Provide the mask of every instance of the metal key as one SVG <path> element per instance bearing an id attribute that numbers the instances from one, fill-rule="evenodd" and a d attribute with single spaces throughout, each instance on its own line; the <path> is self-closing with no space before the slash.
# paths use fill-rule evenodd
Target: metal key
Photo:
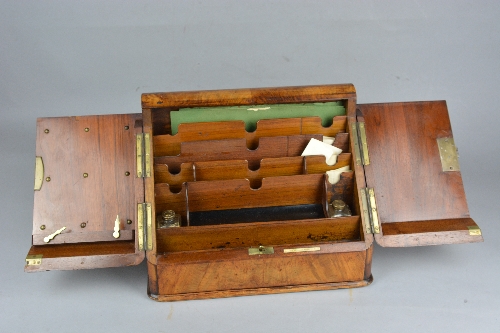
<path id="1" fill-rule="evenodd" d="M 115 221 L 114 231 L 113 236 L 115 238 L 119 238 L 120 236 L 120 232 L 119 234 L 120 228 L 119 230 L 120 224 L 119 217 L 117 214 L 117 217 Z"/>
<path id="2" fill-rule="evenodd" d="M 53 233 L 51 235 L 47 236 L 43 239 L 45 243 L 48 243 L 63 231 L 67 228 L 65 227 L 63 227 L 59 229 Z"/>

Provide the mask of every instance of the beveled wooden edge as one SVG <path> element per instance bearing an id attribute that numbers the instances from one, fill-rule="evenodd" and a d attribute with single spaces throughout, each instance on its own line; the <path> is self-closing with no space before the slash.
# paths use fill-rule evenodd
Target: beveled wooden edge
<path id="1" fill-rule="evenodd" d="M 470 235 L 469 231 L 461 230 L 459 231 L 431 232 L 425 233 L 403 234 L 386 236 L 382 234 L 375 234 L 375 239 L 378 244 L 383 247 L 407 247 L 422 246 L 439 245 L 452 244 L 473 243 L 484 242 L 482 235 Z"/>
<path id="2" fill-rule="evenodd" d="M 464 218 L 417 221 L 395 222 L 381 224 L 381 233 L 375 235 L 375 239 L 378 244 L 384 247 L 406 247 L 449 244 L 484 242 L 482 235 L 471 235 L 469 231 L 469 227 L 478 227 L 474 220 L 469 217 Z"/>
<path id="3" fill-rule="evenodd" d="M 76 270 L 87 269 L 104 268 L 115 267 L 134 266 L 139 264 L 144 260 L 145 254 L 142 252 L 131 255 L 120 255 L 122 254 L 95 256 L 91 257 L 85 256 L 54 258 L 42 259 L 41 265 L 33 266 L 29 266 L 25 265 L 24 272 L 34 272 L 56 270 Z"/>
<path id="4" fill-rule="evenodd" d="M 204 292 L 190 293 L 171 295 L 157 295 L 150 292 L 148 287 L 148 296 L 153 300 L 162 302 L 201 299 L 221 298 L 241 296 L 246 296 L 268 294 L 273 294 L 295 292 L 329 290 L 340 289 L 357 288 L 366 286 L 372 283 L 373 279 L 371 274 L 368 279 L 364 280 L 333 283 L 312 284 L 304 285 L 297 285 L 274 287 L 231 290 Z"/>
<path id="5" fill-rule="evenodd" d="M 24 265 L 24 272 L 34 272 L 54 270 L 74 270 L 100 268 L 115 267 L 132 266 L 140 264 L 144 260 L 145 256 L 144 251 L 137 251 L 133 241 L 126 241 L 119 244 L 90 243 L 76 244 L 47 245 L 45 246 L 32 246 L 29 251 L 28 255 L 42 255 L 41 261 L 41 265 Z M 102 250 L 99 246 L 102 245 Z"/>
<path id="6" fill-rule="evenodd" d="M 295 86 L 285 87 L 253 88 L 216 90 L 194 91 L 172 92 L 145 93 L 141 95 L 142 108 L 192 107 L 227 106 L 290 103 L 315 102 L 322 102 L 333 101 L 343 99 L 355 98 L 357 95 L 353 84 L 335 84 L 330 85 Z"/>

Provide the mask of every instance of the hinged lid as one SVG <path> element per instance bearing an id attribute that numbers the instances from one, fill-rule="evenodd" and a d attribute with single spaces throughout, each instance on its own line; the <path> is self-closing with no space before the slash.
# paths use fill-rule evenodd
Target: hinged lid
<path id="1" fill-rule="evenodd" d="M 44 255 L 39 269 L 71 269 L 116 266 L 138 264 L 145 255 L 136 250 L 137 203 L 144 202 L 144 179 L 136 177 L 136 132 L 142 132 L 141 114 L 116 115 L 51 118 L 39 118 L 37 124 L 35 186 L 33 224 L 33 246 L 28 255 Z M 72 261 L 78 262 L 77 268 L 68 263 Z M 37 265 L 29 265 L 30 270 L 36 270 Z M 59 263 L 56 258 L 65 258 Z"/>
<path id="2" fill-rule="evenodd" d="M 366 134 L 366 144 L 369 148 L 369 164 L 364 166 L 367 187 L 373 189 L 376 200 L 376 209 L 380 226 L 380 234 L 375 233 L 375 239 L 381 246 L 408 246 L 431 245 L 482 241 L 482 236 L 468 231 L 477 227 L 476 223 L 470 218 L 461 176 L 454 146 L 452 133 L 446 104 L 443 100 L 435 102 L 418 102 L 371 104 L 358 105 L 357 121 L 364 121 Z M 441 141 L 447 143 L 442 146 Z"/>

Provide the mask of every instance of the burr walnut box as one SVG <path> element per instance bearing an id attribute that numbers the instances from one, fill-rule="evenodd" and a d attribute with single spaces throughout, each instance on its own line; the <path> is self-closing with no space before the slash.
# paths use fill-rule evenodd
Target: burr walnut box
<path id="1" fill-rule="evenodd" d="M 374 241 L 384 247 L 403 247 L 475 242 L 482 241 L 481 231 L 469 214 L 446 104 L 442 101 L 365 104 L 356 105 L 356 93 L 353 84 L 314 86 L 142 94 L 142 113 L 37 119 L 36 158 L 32 246 L 26 259 L 25 271 L 70 270 L 137 265 L 146 259 L 148 270 L 148 294 L 153 300 L 166 301 L 367 286 L 372 281 L 371 268 Z"/>

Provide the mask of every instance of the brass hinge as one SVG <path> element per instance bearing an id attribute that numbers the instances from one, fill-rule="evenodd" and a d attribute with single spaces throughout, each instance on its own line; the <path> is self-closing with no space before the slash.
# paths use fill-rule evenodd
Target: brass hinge
<path id="1" fill-rule="evenodd" d="M 365 124 L 364 122 L 357 122 L 352 124 L 351 131 L 352 129 L 353 135 L 355 152 L 356 164 L 359 165 L 369 165 L 370 163 L 368 147 L 366 135 Z"/>
<path id="2" fill-rule="evenodd" d="M 366 223 L 365 227 L 366 229 L 366 233 L 373 233 L 377 234 L 380 233 L 380 226 L 377 209 L 374 188 L 364 188 L 360 190 L 360 195 L 362 202 L 362 211 L 364 219 Z"/>
<path id="3" fill-rule="evenodd" d="M 150 135 L 147 133 L 141 133 L 136 135 L 136 157 L 137 173 L 137 177 L 141 178 L 150 177 L 151 175 L 151 154 Z"/>
<path id="4" fill-rule="evenodd" d="M 144 250 L 149 251 L 153 249 L 152 238 L 152 208 L 150 203 L 139 203 L 137 207 L 138 217 L 138 232 L 137 230 L 138 238 L 138 245 L 140 251 Z"/>
<path id="5" fill-rule="evenodd" d="M 41 265 L 43 255 L 39 254 L 41 255 L 27 255 L 26 258 L 26 265 L 29 266 Z"/>

